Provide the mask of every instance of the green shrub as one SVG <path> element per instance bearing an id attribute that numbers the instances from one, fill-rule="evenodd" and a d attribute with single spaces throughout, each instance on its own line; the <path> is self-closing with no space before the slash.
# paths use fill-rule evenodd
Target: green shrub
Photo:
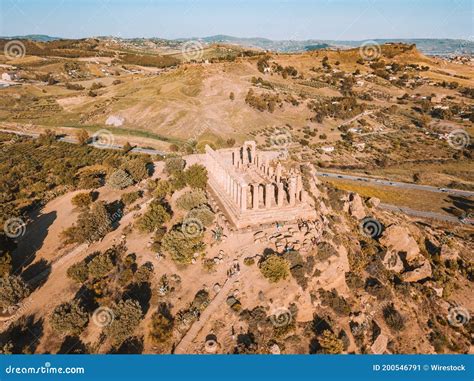
<path id="1" fill-rule="evenodd" d="M 90 243 L 99 240 L 112 230 L 112 224 L 106 207 L 104 202 L 99 201 L 94 203 L 93 203 L 90 210 L 85 210 L 79 215 L 77 223 L 73 226 L 63 231 L 62 235 L 66 244 L 75 243 L 82 243 L 86 242 Z"/>
<path id="2" fill-rule="evenodd" d="M 187 184 L 192 188 L 205 189 L 207 185 L 208 177 L 207 169 L 203 166 L 198 164 L 194 164 L 189 167 L 185 172 L 185 179 Z"/>
<path id="3" fill-rule="evenodd" d="M 106 333 L 112 340 L 115 345 L 119 345 L 132 335 L 139 324 L 143 316 L 140 304 L 135 300 L 129 299 L 125 301 L 121 301 L 113 308 L 114 318 L 111 324 L 105 328 Z"/>
<path id="4" fill-rule="evenodd" d="M 323 334 L 317 339 L 321 347 L 321 352 L 325 354 L 339 354 L 343 352 L 344 346 L 343 342 L 332 332 L 329 330 L 324 330 Z"/>
<path id="5" fill-rule="evenodd" d="M 158 311 L 153 314 L 151 318 L 150 331 L 149 335 L 152 342 L 155 345 L 163 344 L 169 342 L 173 336 L 174 320 L 169 314 L 163 313 L 162 311 Z"/>
<path id="6" fill-rule="evenodd" d="M 193 209 L 187 214 L 186 219 L 196 219 L 201 222 L 202 225 L 206 227 L 211 225 L 214 220 L 214 214 L 209 207 L 210 206 L 204 205 L 202 205 L 198 207 Z"/>
<path id="7" fill-rule="evenodd" d="M 86 282 L 89 276 L 89 273 L 87 265 L 84 261 L 83 261 L 76 263 L 69 267 L 67 271 L 67 276 L 71 279 L 80 284 Z"/>
<path id="8" fill-rule="evenodd" d="M 187 264 L 191 263 L 194 253 L 202 248 L 201 237 L 189 237 L 184 234 L 182 230 L 178 228 L 168 231 L 163 238 L 161 246 L 164 252 L 169 253 L 174 261 L 180 264 Z"/>
<path id="9" fill-rule="evenodd" d="M 273 283 L 282 280 L 286 279 L 290 274 L 289 263 L 288 261 L 276 255 L 269 255 L 260 265 L 260 270 L 263 276 Z"/>
<path id="10" fill-rule="evenodd" d="M 88 264 L 87 263 L 88 275 L 93 279 L 97 279 L 102 278 L 108 274 L 114 267 L 114 263 L 108 250 L 104 253 L 96 252 L 96 254 Z"/>
<path id="11" fill-rule="evenodd" d="M 121 200 L 123 203 L 123 204 L 127 206 L 132 204 L 136 201 L 141 197 L 140 191 L 134 191 L 132 192 L 126 193 L 122 195 Z"/>
<path id="12" fill-rule="evenodd" d="M 121 169 L 117 169 L 107 177 L 106 184 L 112 188 L 115 189 L 123 189 L 128 187 L 134 184 L 134 180 L 131 175 L 126 172 L 125 170 Z"/>
<path id="13" fill-rule="evenodd" d="M 93 201 L 92 193 L 91 192 L 87 192 L 85 193 L 79 193 L 74 196 L 71 200 L 71 202 L 75 207 L 80 208 L 86 208 L 90 206 L 90 205 Z"/>
<path id="14" fill-rule="evenodd" d="M 404 329 L 405 325 L 403 316 L 394 308 L 393 304 L 387 306 L 383 309 L 383 313 L 384 319 L 388 326 L 394 331 L 400 331 Z"/>
<path id="15" fill-rule="evenodd" d="M 73 301 L 61 304 L 55 308 L 50 318 L 50 324 L 53 329 L 61 334 L 68 335 L 79 335 L 84 329 L 88 323 L 89 319 L 87 312 L 83 308 L 79 306 L 78 302 Z"/>
<path id="16" fill-rule="evenodd" d="M 179 172 L 182 172 L 186 164 L 185 159 L 184 161 L 181 157 L 173 156 L 171 157 L 166 158 L 165 163 L 165 169 L 167 173 L 171 175 L 175 174 Z"/>
<path id="17" fill-rule="evenodd" d="M 29 296 L 30 292 L 28 287 L 20 277 L 11 275 L 0 277 L 0 309 L 8 308 L 17 304 L 25 298 Z"/>
<path id="18" fill-rule="evenodd" d="M 180 209 L 186 210 L 190 210 L 199 206 L 203 204 L 207 203 L 207 199 L 206 195 L 204 191 L 200 189 L 190 191 L 186 192 L 177 199 L 176 204 Z"/>
<path id="19" fill-rule="evenodd" d="M 145 233 L 150 233 L 154 231 L 161 226 L 166 222 L 170 220 L 171 216 L 167 209 L 162 205 L 160 200 L 154 199 L 150 204 L 146 212 L 140 217 L 136 223 L 136 226 L 139 231 Z"/>

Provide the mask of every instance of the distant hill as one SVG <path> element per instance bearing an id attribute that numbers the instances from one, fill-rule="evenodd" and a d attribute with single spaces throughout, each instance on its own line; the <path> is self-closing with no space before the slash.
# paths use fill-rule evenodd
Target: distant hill
<path id="1" fill-rule="evenodd" d="M 366 40 L 312 40 L 314 39 L 300 41 L 294 40 L 272 40 L 264 38 L 244 38 L 222 35 L 216 35 L 203 38 L 199 40 L 207 42 L 231 43 L 246 46 L 281 52 L 298 52 L 330 48 L 352 48 L 361 46 Z M 380 44 L 391 42 L 401 42 L 407 44 L 416 44 L 419 51 L 427 55 L 473 54 L 474 48 L 474 42 L 469 40 L 455 39 L 374 39 L 372 40 Z"/>
<path id="2" fill-rule="evenodd" d="M 218 43 L 233 44 L 251 48 L 255 48 L 272 51 L 290 53 L 332 48 L 344 49 L 358 47 L 368 40 L 318 40 L 314 39 L 304 40 L 274 40 L 258 37 L 246 38 L 223 35 L 215 35 L 201 38 L 183 38 L 172 40 L 168 40 L 156 37 L 148 39 L 146 38 L 139 38 L 121 39 L 130 41 L 147 40 L 161 41 L 165 43 L 169 41 L 174 43 L 182 41 L 199 40 L 208 43 Z M 420 52 L 427 55 L 441 55 L 468 54 L 472 55 L 474 51 L 474 41 L 470 40 L 454 39 L 375 39 L 372 40 L 380 44 L 392 42 L 399 42 L 407 44 L 415 44 Z M 59 37 L 53 37 L 46 35 L 26 35 L 24 36 L 18 36 L 0 37 L 8 39 L 29 39 L 35 41 L 47 42 L 62 39 Z M 101 37 L 104 38 L 112 38 L 110 37 Z"/>
<path id="3" fill-rule="evenodd" d="M 10 36 L 0 37 L 0 38 L 5 39 L 26 39 L 34 41 L 45 42 L 53 41 L 63 39 L 59 37 L 54 37 L 46 35 L 39 35 L 33 34 L 31 35 L 14 36 Z"/>

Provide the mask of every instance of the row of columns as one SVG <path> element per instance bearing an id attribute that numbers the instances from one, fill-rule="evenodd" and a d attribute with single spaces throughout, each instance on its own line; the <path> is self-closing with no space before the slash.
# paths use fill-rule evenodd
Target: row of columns
<path id="1" fill-rule="evenodd" d="M 210 147 L 206 147 L 208 169 L 215 180 L 238 207 L 241 211 L 245 211 L 250 208 L 256 210 L 260 208 L 260 200 L 262 200 L 265 209 L 269 209 L 273 207 L 281 207 L 285 205 L 285 198 L 292 207 L 299 202 L 304 202 L 306 197 L 303 187 L 301 175 L 292 176 L 286 181 L 286 187 L 282 180 L 282 167 L 279 162 L 275 168 L 270 166 L 267 158 L 263 159 L 260 155 L 256 154 L 255 146 L 254 142 L 247 142 L 247 146 L 244 144 L 242 156 L 240 150 L 233 151 L 233 165 L 237 167 L 247 162 L 253 164 L 264 174 L 269 177 L 272 182 L 262 183 L 247 184 L 244 180 L 236 178 L 235 174 L 231 173 L 232 168 L 226 168 L 218 154 Z"/>

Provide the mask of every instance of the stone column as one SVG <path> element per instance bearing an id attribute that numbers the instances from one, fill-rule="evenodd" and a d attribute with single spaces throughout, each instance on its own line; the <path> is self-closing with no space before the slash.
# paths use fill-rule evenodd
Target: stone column
<path id="1" fill-rule="evenodd" d="M 302 203 L 306 203 L 308 200 L 308 195 L 306 191 L 304 190 L 302 190 L 301 195 L 301 201 Z"/>
<path id="2" fill-rule="evenodd" d="M 274 191 L 273 184 L 266 184 L 265 187 L 265 206 L 267 209 L 271 208 L 271 207 L 273 203 Z"/>
<path id="3" fill-rule="evenodd" d="M 284 196 L 284 184 L 280 182 L 279 182 L 277 186 L 277 205 L 278 207 L 282 207 L 283 206 Z"/>
<path id="4" fill-rule="evenodd" d="M 241 211 L 243 211 L 247 210 L 247 204 L 248 190 L 248 186 L 245 184 L 241 186 L 240 199 L 240 207 Z"/>
<path id="5" fill-rule="evenodd" d="M 227 192 L 229 194 L 231 194 L 232 190 L 231 185 L 232 180 L 230 175 L 227 173 L 226 172 L 226 176 Z"/>
<path id="6" fill-rule="evenodd" d="M 282 171 L 282 168 L 281 163 L 278 163 L 276 169 L 276 182 L 279 183 L 280 183 Z"/>
<path id="7" fill-rule="evenodd" d="M 274 167 L 272 166 L 270 166 L 268 171 L 268 175 L 271 179 L 273 177 L 274 173 Z"/>
<path id="8" fill-rule="evenodd" d="M 253 183 L 253 198 L 252 203 L 253 201 L 253 209 L 255 210 L 259 208 L 259 184 L 255 183 L 254 185 Z"/>
<path id="9" fill-rule="evenodd" d="M 291 177 L 289 183 L 289 202 L 290 206 L 294 206 L 295 205 L 296 197 L 296 179 L 293 177 Z"/>
<path id="10" fill-rule="evenodd" d="M 237 180 L 234 180 L 234 194 L 233 198 L 237 205 L 239 201 L 239 194 L 238 196 L 239 190 L 239 184 Z"/>
<path id="11" fill-rule="evenodd" d="M 251 158 L 253 162 L 255 162 L 256 152 L 256 145 L 254 141 L 253 144 L 251 146 Z"/>
<path id="12" fill-rule="evenodd" d="M 301 175 L 299 175 L 297 176 L 296 191 L 296 197 L 297 201 L 301 201 L 301 193 L 303 189 L 302 179 Z"/>

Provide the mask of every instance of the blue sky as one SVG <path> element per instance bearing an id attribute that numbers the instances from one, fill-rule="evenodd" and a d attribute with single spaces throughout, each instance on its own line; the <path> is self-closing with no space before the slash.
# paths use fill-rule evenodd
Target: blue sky
<path id="1" fill-rule="evenodd" d="M 252 0 L 51 0 L 0 0 L 0 35 L 47 34 L 53 36 L 75 38 L 102 35 L 112 35 L 124 37 L 161 37 L 165 38 L 200 37 L 218 34 L 224 34 L 242 37 L 265 37 L 273 39 L 353 39 L 360 40 L 378 38 L 473 38 L 472 0 Z"/>

